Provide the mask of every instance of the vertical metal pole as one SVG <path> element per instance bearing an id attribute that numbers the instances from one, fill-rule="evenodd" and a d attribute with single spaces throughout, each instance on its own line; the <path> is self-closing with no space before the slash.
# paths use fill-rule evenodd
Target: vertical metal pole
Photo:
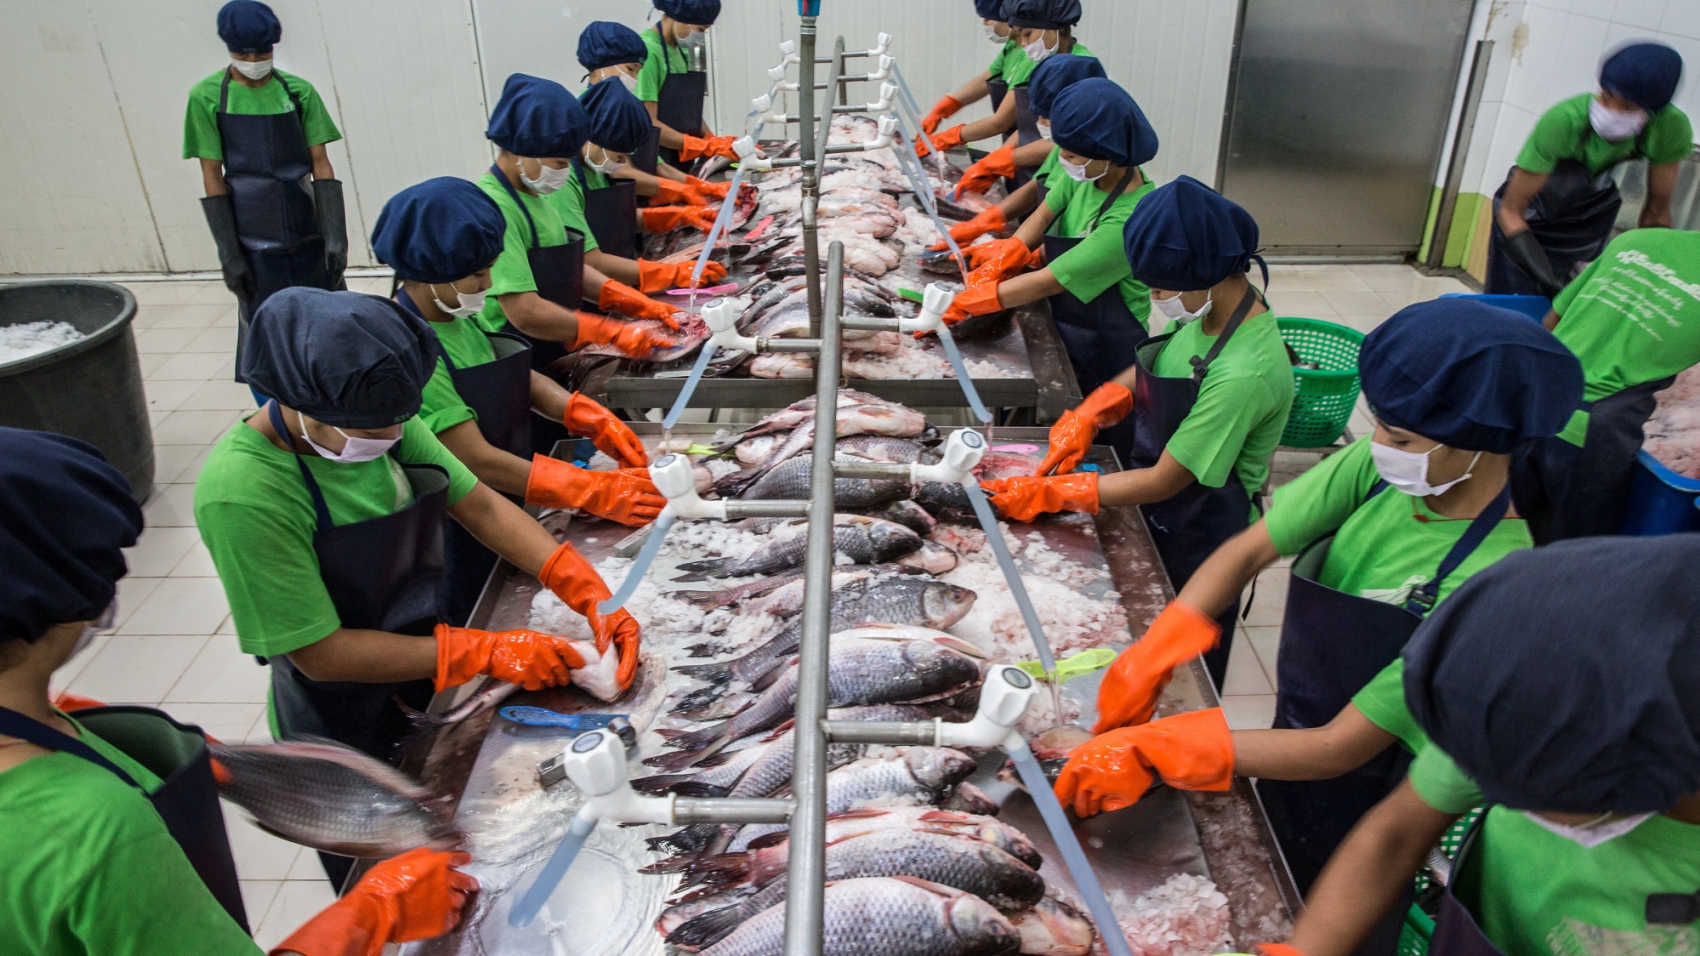
<path id="1" fill-rule="evenodd" d="M 801 207 L 806 286 L 810 321 L 810 338 L 819 338 L 822 309 L 816 212 L 818 204 L 818 167 L 814 133 L 816 106 L 815 84 L 816 16 L 802 16 L 800 30 L 798 115 L 801 165 Z"/>
<path id="2" fill-rule="evenodd" d="M 838 75 L 842 78 L 847 72 L 847 63 L 845 54 L 845 41 L 841 35 L 836 38 L 834 50 Z M 848 84 L 837 83 L 836 97 L 838 105 L 843 106 L 848 105 Z M 833 91 L 828 90 L 830 101 Z"/>
<path id="3" fill-rule="evenodd" d="M 833 523 L 837 388 L 840 360 L 839 325 L 842 297 L 843 245 L 835 241 L 829 248 L 826 310 L 822 318 L 822 334 L 816 369 L 816 418 L 813 450 L 798 681 L 795 711 L 793 793 L 795 807 L 790 823 L 784 952 L 789 956 L 820 956 L 823 939 L 824 897 L 824 829 L 826 813 L 826 743 L 824 725 L 828 689 L 831 577 L 834 566 Z"/>

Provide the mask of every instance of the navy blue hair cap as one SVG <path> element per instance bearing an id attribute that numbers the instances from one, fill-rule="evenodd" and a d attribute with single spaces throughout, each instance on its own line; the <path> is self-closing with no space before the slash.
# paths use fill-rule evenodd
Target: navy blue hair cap
<path id="1" fill-rule="evenodd" d="M 1433 741 L 1479 784 L 1488 803 L 1526 810 L 1599 814 L 1661 812 L 1700 789 L 1700 535 L 1689 533 L 1655 537 L 1588 537 L 1515 552 L 1473 575 L 1429 615 L 1404 649 L 1404 693 L 1411 712 Z"/>
<path id="2" fill-rule="evenodd" d="M 1671 102 L 1680 83 L 1684 64 L 1681 56 L 1673 47 L 1657 42 L 1638 42 L 1623 47 L 1604 60 L 1600 70 L 1600 84 L 1603 89 L 1626 98 L 1650 114 L 1658 112 Z"/>
<path id="3" fill-rule="evenodd" d="M 1036 28 L 1054 30 L 1075 25 L 1083 15 L 1080 0 L 1005 0 L 1002 9 L 1002 19 L 1014 28 Z"/>
<path id="4" fill-rule="evenodd" d="M 488 139 L 517 156 L 539 158 L 570 158 L 578 155 L 581 147 L 588 137 L 588 117 L 576 98 L 558 82 L 515 72 L 505 82 L 502 95 L 493 112 L 486 133 Z"/>
<path id="5" fill-rule="evenodd" d="M 588 71 L 624 63 L 643 63 L 647 57 L 647 48 L 639 34 L 628 26 L 610 21 L 594 21 L 586 26 L 579 36 L 576 55 L 579 62 Z"/>
<path id="6" fill-rule="evenodd" d="M 978 16 L 983 20 L 1002 21 L 1003 16 L 1002 9 L 1004 5 L 1003 0 L 975 0 L 974 5 Z"/>
<path id="7" fill-rule="evenodd" d="M 269 6 L 257 0 L 230 0 L 217 13 L 217 32 L 231 53 L 270 53 L 281 36 L 281 23 Z"/>
<path id="8" fill-rule="evenodd" d="M 499 208 L 486 193 L 469 181 L 453 177 L 437 177 L 402 190 L 384 205 L 371 238 L 378 260 L 392 267 L 399 278 L 426 283 L 444 283 L 462 279 L 491 265 L 502 251 L 506 222 Z"/>
<path id="9" fill-rule="evenodd" d="M 1192 291 L 1208 289 L 1230 277 L 1245 273 L 1256 254 L 1259 240 L 1258 226 L 1249 212 L 1193 178 L 1184 175 L 1144 196 L 1123 226 L 1124 250 L 1135 278 L 1150 287 L 1167 291 Z"/>
<path id="10" fill-rule="evenodd" d="M 654 0 L 654 8 L 681 23 L 700 26 L 709 26 L 715 22 L 721 11 L 721 0 Z"/>
<path id="11" fill-rule="evenodd" d="M 626 153 L 631 153 L 647 142 L 652 128 L 652 120 L 646 108 L 617 78 L 610 77 L 590 86 L 581 96 L 580 102 L 588 115 L 590 127 L 588 139 L 605 150 Z"/>
<path id="12" fill-rule="evenodd" d="M 117 581 L 128 572 L 122 549 L 135 544 L 143 527 L 143 515 L 124 476 L 91 445 L 64 435 L 0 427 L 0 644 L 13 640 L 36 641 L 53 625 L 98 619 L 115 597 Z"/>
<path id="13" fill-rule="evenodd" d="M 257 391 L 326 424 L 343 428 L 380 428 L 404 422 L 416 415 L 422 404 L 422 390 L 435 368 L 439 349 L 426 321 L 389 299 L 352 292 L 336 292 L 293 286 L 271 295 L 255 313 L 241 364 L 244 377 Z"/>
<path id="14" fill-rule="evenodd" d="M 1157 134 L 1131 96 L 1117 84 L 1106 78 L 1082 80 L 1058 92 L 1053 100 L 1050 113 L 1053 139 L 1057 146 L 1090 159 L 1107 160 L 1119 166 L 1134 166 L 1148 162 L 1158 154 L 1159 142 Z"/>
<path id="15" fill-rule="evenodd" d="M 1090 79 L 1106 79 L 1107 75 L 1101 62 L 1095 57 L 1070 54 L 1061 54 L 1048 57 L 1041 62 L 1033 72 L 1028 84 L 1029 102 L 1035 115 L 1049 118 L 1056 97 L 1063 90 L 1079 82 Z"/>
<path id="16" fill-rule="evenodd" d="M 1457 449 L 1508 455 L 1527 441 L 1558 434 L 1582 403 L 1584 384 L 1583 368 L 1572 352 L 1540 324 L 1523 315 L 1464 298 L 1441 298 L 1405 307 L 1367 335 L 1358 362 L 1364 396 L 1379 420 Z"/>

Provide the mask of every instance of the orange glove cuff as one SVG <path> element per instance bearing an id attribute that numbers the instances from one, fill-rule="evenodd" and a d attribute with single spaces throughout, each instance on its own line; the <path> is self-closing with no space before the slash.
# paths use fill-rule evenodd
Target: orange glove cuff
<path id="1" fill-rule="evenodd" d="M 659 176 L 656 177 L 657 187 L 656 195 L 652 198 L 660 205 L 677 205 L 690 203 L 690 194 L 685 185 Z"/>
<path id="2" fill-rule="evenodd" d="M 309 956 L 378 956 L 388 941 L 396 921 L 393 913 L 379 901 L 361 894 L 350 893 L 319 913 L 269 952 L 273 955 L 285 952 L 294 952 Z"/>
<path id="3" fill-rule="evenodd" d="M 663 292 L 673 287 L 678 281 L 678 264 L 637 259 L 639 275 L 639 290 L 644 293 L 654 293 Z"/>
<path id="4" fill-rule="evenodd" d="M 445 689 L 463 684 L 486 671 L 490 658 L 490 643 L 485 632 L 439 623 L 434 630 L 437 647 L 437 666 L 435 678 L 435 690 L 440 693 Z"/>
<path id="5" fill-rule="evenodd" d="M 1126 418 L 1133 410 L 1134 397 L 1132 391 L 1114 381 L 1105 383 L 1088 396 L 1075 411 L 1079 414 L 1087 417 L 1099 428 L 1113 426 Z"/>
<path id="6" fill-rule="evenodd" d="M 576 612 L 588 618 L 594 612 L 596 603 L 611 597 L 612 593 L 593 566 L 569 543 L 562 543 L 546 562 L 538 574 L 538 579 Z"/>
<path id="7" fill-rule="evenodd" d="M 982 173 L 997 177 L 1009 177 L 1014 175 L 1017 170 L 1014 155 L 1017 139 L 1012 137 L 1010 140 L 974 164 Z"/>
<path id="8" fill-rule="evenodd" d="M 1108 670 L 1100 685 L 1098 704 L 1100 716 L 1093 733 L 1102 733 L 1115 728 L 1144 723 L 1150 719 L 1158 696 L 1169 681 L 1173 668 L 1213 648 L 1220 636 L 1220 626 L 1201 611 L 1177 600 L 1172 602 L 1161 612 L 1141 639 L 1122 652 Z"/>
<path id="9" fill-rule="evenodd" d="M 566 493 L 585 471 L 569 463 L 540 454 L 534 454 L 524 497 L 525 504 L 557 508 L 580 507 L 578 496 Z"/>
<path id="10" fill-rule="evenodd" d="M 1146 740 L 1142 747 L 1146 763 L 1158 772 L 1166 784 L 1182 790 L 1222 792 L 1230 789 L 1234 770 L 1234 742 L 1222 708 L 1216 707 L 1181 714 L 1153 721 L 1133 730 L 1144 731 Z"/>

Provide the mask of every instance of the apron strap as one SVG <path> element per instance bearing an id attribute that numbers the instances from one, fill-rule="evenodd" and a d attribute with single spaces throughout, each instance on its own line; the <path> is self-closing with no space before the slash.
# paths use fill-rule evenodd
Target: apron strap
<path id="1" fill-rule="evenodd" d="M 291 450 L 313 502 L 316 516 L 317 528 L 320 532 L 330 530 L 333 526 L 328 508 L 320 486 L 300 455 Z M 273 400 L 268 403 L 267 408 L 269 418 L 278 435 L 292 445 L 294 440 L 286 427 L 277 402 Z"/>
<path id="2" fill-rule="evenodd" d="M 1113 204 L 1125 192 L 1133 177 L 1139 170 L 1137 166 L 1133 166 L 1124 171 L 1124 175 L 1112 190 L 1108 194 L 1097 211 L 1087 229 L 1087 235 L 1096 230 L 1102 218 Z"/>
<path id="3" fill-rule="evenodd" d="M 214 114 L 228 114 L 227 104 L 229 88 L 232 76 L 233 67 L 227 66 L 222 77 L 218 102 Z M 305 123 L 302 105 L 298 96 L 278 72 L 274 70 L 273 75 L 282 86 L 293 107 L 299 122 L 304 130 Z"/>
<path id="4" fill-rule="evenodd" d="M 1191 363 L 1193 367 L 1192 378 L 1195 383 L 1202 383 L 1209 366 L 1218 356 L 1249 314 L 1253 305 L 1264 301 L 1255 288 L 1249 288 L 1230 317 L 1222 332 L 1204 357 L 1192 356 Z"/>
<path id="5" fill-rule="evenodd" d="M 1426 615 L 1435 605 L 1440 584 L 1477 549 L 1508 512 L 1511 499 L 1509 481 L 1473 521 L 1466 531 L 1448 552 L 1437 570 L 1436 576 L 1411 595 L 1405 606 L 1406 610 L 1421 617 Z"/>
<path id="6" fill-rule="evenodd" d="M 509 193 L 525 217 L 530 229 L 532 237 L 531 248 L 536 249 L 541 248 L 538 229 L 532 216 L 517 190 L 497 164 L 493 163 L 489 170 Z"/>
<path id="7" fill-rule="evenodd" d="M 87 744 L 54 728 L 13 710 L 0 706 L 0 732 L 8 736 L 19 738 L 47 749 L 75 755 L 110 771 L 132 788 L 141 789 L 140 785 L 126 772 Z"/>

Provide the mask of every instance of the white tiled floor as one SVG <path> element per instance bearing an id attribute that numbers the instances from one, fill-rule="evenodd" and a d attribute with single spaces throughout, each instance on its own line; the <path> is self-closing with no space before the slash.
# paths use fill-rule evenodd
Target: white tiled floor
<path id="1" fill-rule="evenodd" d="M 58 675 L 55 686 L 106 701 L 158 706 L 226 741 L 270 739 L 264 711 L 269 673 L 238 648 L 221 588 L 193 525 L 193 483 L 212 444 L 253 407 L 248 389 L 231 381 L 236 331 L 235 302 L 218 282 L 166 281 L 131 283 L 139 304 L 136 327 L 156 447 L 156 489 L 146 508 L 147 530 L 129 555 L 130 575 L 120 585 L 120 626 Z M 1325 319 L 1367 331 L 1406 304 L 1468 289 L 1453 279 L 1425 277 L 1401 265 L 1274 265 L 1269 296 L 1279 315 Z M 227 818 L 250 921 L 261 947 L 269 948 L 334 898 L 313 853 L 256 830 L 227 805 Z M 1249 616 L 1239 628 L 1222 700 L 1232 727 L 1267 727 L 1273 715 L 1276 653 L 1286 590 L 1285 567 L 1262 573 Z M 1283 455 L 1276 461 L 1276 482 L 1286 481 L 1315 460 L 1315 456 Z M 355 290 L 387 294 L 388 278 L 351 280 Z M 1353 433 L 1364 434 L 1368 425 L 1361 412 L 1353 420 Z"/>

